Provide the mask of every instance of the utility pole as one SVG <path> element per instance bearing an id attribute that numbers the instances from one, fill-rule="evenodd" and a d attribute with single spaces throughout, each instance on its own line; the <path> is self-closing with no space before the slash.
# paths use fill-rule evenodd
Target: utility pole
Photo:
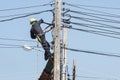
<path id="1" fill-rule="evenodd" d="M 54 80 L 60 80 L 60 36 L 61 22 L 61 0 L 55 0 L 55 21 L 54 34 L 54 42 L 55 40 L 54 47 Z"/>
<path id="2" fill-rule="evenodd" d="M 63 28 L 62 37 L 63 35 L 62 44 L 62 49 L 63 47 L 62 52 L 62 80 L 66 80 L 66 74 L 67 76 L 66 71 L 66 57 L 67 53 L 65 47 L 66 49 L 67 43 L 67 28 Z"/>

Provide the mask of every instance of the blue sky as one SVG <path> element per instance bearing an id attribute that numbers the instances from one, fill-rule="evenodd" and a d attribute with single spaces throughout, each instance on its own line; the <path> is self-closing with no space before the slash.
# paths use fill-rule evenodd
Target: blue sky
<path id="1" fill-rule="evenodd" d="M 35 50 L 30 51 L 26 51 L 21 48 L 1 48 L 7 46 L 0 45 L 0 80 L 37 80 L 37 79 L 41 73 L 46 63 L 44 59 L 44 57 L 43 52 L 42 52 Z M 119 70 L 120 64 L 120 58 L 103 56 L 88 54 L 77 52 L 75 52 L 67 51 L 67 62 L 69 73 L 71 76 L 72 74 L 72 63 L 74 58 L 76 59 L 77 75 L 78 76 L 82 76 L 89 77 L 89 78 L 78 77 L 75 79 L 77 80 L 81 80 L 79 79 L 86 80 L 92 80 L 95 78 L 90 78 L 91 77 L 97 77 L 97 79 L 102 80 L 110 79 L 111 80 L 116 79 L 120 79 L 120 68 Z M 115 39 L 98 35 L 82 32 L 72 30 L 68 30 L 68 34 L 67 45 L 68 47 L 78 49 L 85 50 L 89 50 L 106 53 L 112 53 L 112 54 L 116 53 L 120 56 L 120 44 L 119 46 L 120 41 L 119 39 Z M 34 17 L 35 18 L 39 19 L 43 18 L 45 21 L 50 23 L 52 19 L 52 15 L 49 11 L 48 13 L 44 13 L 37 15 L 31 16 L 24 18 L 9 21 L 5 22 L 0 22 L 0 38 L 12 39 L 16 39 L 31 40 L 29 31 L 31 27 L 29 23 L 29 19 Z M 14 0 L 10 1 L 6 0 L 2 0 L 0 4 L 0 10 L 12 8 L 23 7 L 31 6 L 36 5 L 40 5 L 45 4 L 50 2 L 52 0 L 33 0 L 35 1 L 29 0 Z M 63 0 L 63 1 L 75 4 L 86 5 L 100 6 L 107 7 L 116 7 L 120 8 L 120 4 L 119 6 L 120 1 L 118 0 L 68 0 Z M 0 16 L 4 16 L 18 14 L 34 12 L 42 11 L 46 10 L 53 9 L 54 6 L 49 6 L 43 7 L 42 5 L 42 7 L 26 9 L 10 11 L 0 11 Z M 32 42 L 22 41 L 8 40 L 4 40 L 0 39 L 0 44 L 23 45 L 28 44 L 26 45 L 36 46 L 37 44 L 36 40 L 32 40 L 36 42 Z M 92 9 L 101 11 L 113 14 L 115 14 L 119 15 L 120 11 L 120 9 L 116 10 L 110 9 L 94 8 L 90 8 L 88 9 Z M 80 11 L 84 11 L 86 10 L 79 9 L 69 6 L 66 5 L 65 7 L 72 10 Z M 46 37 L 49 42 L 52 41 L 52 37 L 51 32 L 50 32 L 46 34 Z M 78 23 L 81 22 L 83 23 L 83 21 L 79 21 L 74 19 L 71 20 Z M 7 19 L 11 18 L 12 17 L 9 17 L 5 18 L 0 18 L 0 20 Z M 73 27 L 81 28 L 83 27 L 79 26 L 73 25 Z M 115 25 L 117 24 L 107 23 L 116 26 L 120 26 L 119 24 Z M 71 15 L 78 16 L 77 14 L 72 14 L 71 12 Z M 119 20 L 120 22 L 119 18 L 116 20 Z M 84 17 L 86 16 L 81 16 Z"/>

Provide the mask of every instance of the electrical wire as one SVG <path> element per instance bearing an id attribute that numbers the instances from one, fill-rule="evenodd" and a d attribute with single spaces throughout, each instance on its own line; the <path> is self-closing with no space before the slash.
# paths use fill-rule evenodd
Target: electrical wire
<path id="1" fill-rule="evenodd" d="M 101 20 L 102 22 L 102 20 L 106 22 L 116 23 L 120 23 L 120 21 L 111 19 L 101 17 L 97 16 L 94 15 L 94 13 L 90 13 L 86 12 L 76 11 L 70 10 L 69 12 L 75 13 L 87 16 L 96 18 Z M 87 19 L 92 20 L 94 19 L 89 19 L 89 18 Z M 71 17 L 72 17 L 72 16 L 71 15 Z M 118 18 L 118 17 L 117 16 L 117 18 Z"/>
<path id="2" fill-rule="evenodd" d="M 7 44 L 0 44 L 0 45 L 5 46 L 17 47 L 21 47 L 23 45 L 19 45 Z"/>
<path id="3" fill-rule="evenodd" d="M 0 48 L 23 48 L 23 45 L 19 45 L 9 44 L 0 44 Z M 40 46 L 29 46 L 34 48 L 32 49 L 37 48 L 43 48 Z"/>
<path id="4" fill-rule="evenodd" d="M 20 39 L 16 39 L 4 38 L 0 38 L 0 40 L 7 40 L 14 41 L 18 41 L 29 42 L 35 42 L 37 41 L 27 40 Z"/>
<path id="5" fill-rule="evenodd" d="M 96 10 L 85 8 L 75 5 L 69 3 L 65 3 L 66 5 L 77 8 L 86 10 L 91 11 L 97 13 L 95 12 L 103 14 L 109 16 L 114 17 L 118 18 L 116 17 L 120 18 L 120 15 L 115 14 L 111 14 L 106 12 Z"/>
<path id="6" fill-rule="evenodd" d="M 95 29 L 103 31 L 106 31 L 104 32 L 97 31 L 97 32 L 109 34 L 116 35 L 120 35 L 120 32 L 109 30 L 100 28 L 94 27 L 91 26 L 86 24 L 73 22 L 69 22 L 72 24 L 73 24 L 86 27 L 89 28 Z"/>
<path id="7" fill-rule="evenodd" d="M 71 10 L 69 11 L 76 13 L 74 12 L 81 14 L 87 14 L 92 15 L 96 16 L 94 15 L 100 16 L 109 17 L 116 18 L 120 18 L 120 15 L 113 15 L 103 14 L 90 12 L 87 12 L 83 11 L 85 12 L 81 11 L 75 11 Z"/>
<path id="8" fill-rule="evenodd" d="M 20 7 L 14 8 L 2 9 L 0 11 L 10 11 L 23 9 L 34 8 L 44 6 L 52 5 L 53 3 L 52 2 L 54 1 L 51 1 L 45 4 L 40 5 L 36 5 L 24 7 Z"/>
<path id="9" fill-rule="evenodd" d="M 98 6 L 91 5 L 87 5 L 75 4 L 71 3 L 74 5 L 85 7 L 96 8 L 100 8 L 107 9 L 120 10 L 120 8 L 116 7 L 110 7 Z M 65 1 L 64 3 L 66 3 Z"/>
<path id="10" fill-rule="evenodd" d="M 0 47 L 1 48 L 22 48 L 20 47 Z"/>
<path id="11" fill-rule="evenodd" d="M 111 19 L 100 17 L 92 15 L 88 13 L 88 14 L 83 12 L 79 12 L 73 11 L 75 13 L 81 14 L 87 16 L 97 18 L 97 19 L 86 18 L 82 18 L 82 19 L 93 20 L 105 22 L 118 23 L 120 23 L 120 21 Z"/>
<path id="12" fill-rule="evenodd" d="M 32 40 L 19 39 L 7 38 L 0 37 L 0 40 L 5 40 L 3 41 L 7 40 L 12 41 L 16 41 L 29 42 L 37 42 Z M 50 44 L 52 43 L 50 42 L 49 42 Z M 35 45 L 34 47 L 36 47 Z"/>
<path id="13" fill-rule="evenodd" d="M 120 55 L 113 54 L 109 54 L 98 52 L 90 51 L 77 49 L 69 48 L 65 47 L 67 48 L 64 49 L 76 52 L 81 52 L 89 54 L 92 54 L 104 56 L 115 57 L 120 57 Z"/>
<path id="14" fill-rule="evenodd" d="M 89 22 L 101 25 L 96 27 L 100 27 L 109 28 L 116 29 L 120 29 L 120 27 L 115 26 L 111 25 L 98 22 L 93 21 L 86 19 L 81 18 L 79 17 L 71 16 L 71 18 L 74 18 L 80 20 Z"/>
<path id="15" fill-rule="evenodd" d="M 104 22 L 117 23 L 118 23 L 119 25 L 120 21 L 111 19 L 104 18 L 96 16 L 87 15 L 87 14 L 82 14 L 85 15 L 86 15 L 90 17 L 98 18 L 96 19 L 90 18 L 80 17 L 71 16 L 71 18 L 81 19 L 86 20 L 96 21 L 99 22 L 97 21 Z"/>
<path id="16" fill-rule="evenodd" d="M 120 55 L 109 54 L 97 52 L 84 50 L 77 49 L 69 48 L 66 47 L 65 49 L 76 52 L 80 52 L 92 54 L 100 55 L 112 57 L 120 57 Z M 20 48 L 24 47 L 22 45 L 18 45 L 8 44 L 0 44 L 0 48 Z M 32 47 L 37 47 L 38 48 L 37 46 L 29 46 Z M 42 48 L 42 47 L 38 47 L 40 48 Z M 63 46 L 62 48 L 64 48 Z M 1 47 L 1 46 L 2 46 L 3 47 Z"/>
<path id="17" fill-rule="evenodd" d="M 26 15 L 35 13 L 37 12 L 29 12 L 31 13 L 26 13 L 18 14 L 8 15 L 4 16 L 0 16 L 0 18 L 12 17 L 17 16 Z"/>
<path id="18" fill-rule="evenodd" d="M 95 31 L 93 30 L 88 30 L 76 28 L 70 27 L 65 27 L 61 26 L 64 28 L 72 29 L 73 30 L 85 32 L 94 34 L 103 36 L 112 38 L 116 39 L 120 39 L 120 37 L 113 36 L 104 34 L 102 34 L 106 32 Z"/>
<path id="19" fill-rule="evenodd" d="M 45 12 L 49 12 L 53 10 L 44 10 L 46 11 L 42 11 L 29 14 L 24 15 L 11 18 L 7 19 L 0 20 L 0 22 L 4 22 L 9 21 L 16 19 L 22 18 L 34 15 L 40 14 Z"/>
<path id="20" fill-rule="evenodd" d="M 103 24 L 104 25 L 99 24 L 101 25 L 90 24 L 82 23 L 77 23 L 82 25 L 93 26 L 103 28 L 114 29 L 118 29 L 119 31 L 120 27 L 114 26 L 106 26 Z M 89 22 L 89 21 L 88 20 L 88 22 Z"/>

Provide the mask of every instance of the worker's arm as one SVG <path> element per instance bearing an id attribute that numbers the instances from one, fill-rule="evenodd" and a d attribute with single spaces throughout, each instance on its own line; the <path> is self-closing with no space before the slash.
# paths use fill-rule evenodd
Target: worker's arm
<path id="1" fill-rule="evenodd" d="M 46 33 L 50 31 L 50 29 L 51 31 L 53 27 L 51 26 L 46 27 L 43 31 L 43 33 Z"/>
<path id="2" fill-rule="evenodd" d="M 44 22 L 43 19 L 41 19 L 37 22 L 39 22 L 39 25 Z"/>

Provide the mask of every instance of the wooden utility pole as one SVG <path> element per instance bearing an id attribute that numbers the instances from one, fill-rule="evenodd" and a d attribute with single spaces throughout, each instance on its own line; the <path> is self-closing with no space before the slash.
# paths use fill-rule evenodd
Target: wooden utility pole
<path id="1" fill-rule="evenodd" d="M 60 36 L 61 22 L 61 0 L 55 0 L 55 21 L 54 34 L 54 39 L 55 43 L 54 48 L 54 80 L 60 80 Z"/>

